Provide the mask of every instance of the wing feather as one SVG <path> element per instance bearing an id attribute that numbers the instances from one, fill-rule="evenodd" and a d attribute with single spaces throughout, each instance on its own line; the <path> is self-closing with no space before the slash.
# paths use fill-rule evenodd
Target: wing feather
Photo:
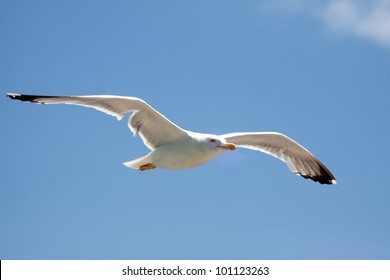
<path id="1" fill-rule="evenodd" d="M 282 134 L 273 132 L 251 132 L 247 133 L 233 133 L 221 135 L 228 142 L 236 144 L 237 146 L 260 151 L 271 155 L 285 162 L 290 170 L 294 173 L 300 175 L 305 178 L 324 184 L 336 184 L 336 179 L 332 174 L 315 156 L 302 146 L 290 138 Z"/>
<path id="2" fill-rule="evenodd" d="M 128 113 L 132 113 L 128 122 L 128 126 L 135 136 L 139 133 L 145 145 L 151 149 L 154 149 L 160 145 L 176 141 L 188 136 L 186 131 L 177 126 L 140 98 L 109 95 L 72 96 L 50 96 L 28 95 L 12 93 L 8 93 L 8 98 L 42 104 L 67 104 L 76 105 L 93 108 L 107 114 L 116 117 L 119 121 Z"/>

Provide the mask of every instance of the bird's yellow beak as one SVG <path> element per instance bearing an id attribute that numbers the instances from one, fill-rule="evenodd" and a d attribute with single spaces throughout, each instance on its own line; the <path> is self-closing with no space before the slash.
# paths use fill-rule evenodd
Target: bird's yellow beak
<path id="1" fill-rule="evenodd" d="M 222 144 L 218 146 L 220 147 L 224 150 L 232 150 L 232 151 L 237 149 L 237 146 L 235 144 L 231 143 L 224 143 L 226 144 Z"/>

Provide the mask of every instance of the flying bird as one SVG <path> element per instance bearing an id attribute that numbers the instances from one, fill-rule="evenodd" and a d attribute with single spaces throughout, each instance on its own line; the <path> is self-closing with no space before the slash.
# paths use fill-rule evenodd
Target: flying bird
<path id="1" fill-rule="evenodd" d="M 132 113 L 128 121 L 129 128 L 135 136 L 139 134 L 144 144 L 152 151 L 145 156 L 124 163 L 124 166 L 142 171 L 158 168 L 177 170 L 195 167 L 203 164 L 215 158 L 226 150 L 235 150 L 239 147 L 257 150 L 271 155 L 285 162 L 292 172 L 305 178 L 324 184 L 336 184 L 336 179 L 328 169 L 309 151 L 292 139 L 280 133 L 272 132 L 241 132 L 217 135 L 198 133 L 182 129 L 164 116 L 143 100 L 135 97 L 107 95 L 72 96 L 44 96 L 7 93 L 8 98 L 42 104 L 70 104 L 93 108 L 115 117 L 120 120 L 128 113 Z"/>

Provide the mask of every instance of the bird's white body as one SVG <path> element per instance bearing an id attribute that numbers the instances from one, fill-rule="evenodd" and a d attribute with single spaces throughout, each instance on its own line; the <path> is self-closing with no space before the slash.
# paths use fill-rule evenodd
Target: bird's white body
<path id="1" fill-rule="evenodd" d="M 120 121 L 128 112 L 132 113 L 128 122 L 129 127 L 135 137 L 138 133 L 147 147 L 151 149 L 150 153 L 140 158 L 124 163 L 125 166 L 143 171 L 158 168 L 177 170 L 195 167 L 203 164 L 215 158 L 225 150 L 234 150 L 238 147 L 242 147 L 261 151 L 269 154 L 285 162 L 292 172 L 305 178 L 314 180 L 323 184 L 336 184 L 336 180 L 327 168 L 306 149 L 290 138 L 282 134 L 273 132 L 246 132 L 232 133 L 219 136 L 192 132 L 183 129 L 173 123 L 140 98 L 108 95 L 74 96 L 43 96 L 16 94 L 10 93 L 8 97 L 18 100 L 44 104 L 70 104 L 93 108 L 116 117 Z"/>
<path id="2" fill-rule="evenodd" d="M 178 170 L 192 168 L 203 164 L 215 158 L 223 152 L 223 149 L 212 149 L 209 145 L 205 144 L 211 136 L 217 138 L 217 136 L 203 134 L 191 132 L 187 132 L 189 136 L 178 142 L 164 144 L 151 151 L 148 155 L 132 161 L 124 163 L 124 165 L 130 168 L 138 169 L 142 166 L 148 163 L 152 163 L 155 167 L 173 170 Z"/>

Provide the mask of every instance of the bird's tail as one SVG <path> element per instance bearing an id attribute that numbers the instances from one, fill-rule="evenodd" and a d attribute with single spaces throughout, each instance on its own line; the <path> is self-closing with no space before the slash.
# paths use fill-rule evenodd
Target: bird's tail
<path id="1" fill-rule="evenodd" d="M 125 162 L 123 163 L 126 167 L 135 169 L 139 169 L 140 167 L 144 165 L 153 162 L 151 161 L 150 152 L 148 155 L 141 157 L 137 159 L 135 159 L 131 161 Z"/>

